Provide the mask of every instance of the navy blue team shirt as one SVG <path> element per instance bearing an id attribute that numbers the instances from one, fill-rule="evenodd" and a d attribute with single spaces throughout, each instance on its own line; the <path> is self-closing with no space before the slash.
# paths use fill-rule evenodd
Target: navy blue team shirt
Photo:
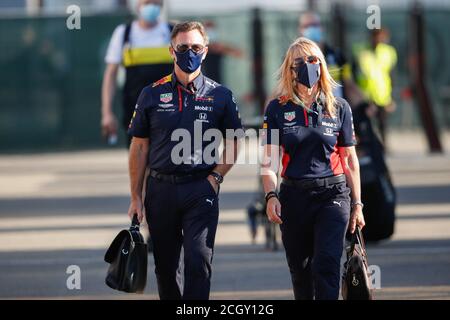
<path id="1" fill-rule="evenodd" d="M 178 82 L 174 72 L 151 85 L 144 88 L 139 96 L 133 117 L 129 125 L 128 134 L 135 137 L 149 138 L 149 144 L 148 167 L 161 173 L 170 174 L 186 174 L 210 170 L 215 167 L 215 163 L 206 163 L 202 158 L 195 160 L 194 139 L 194 122 L 201 122 L 202 134 L 208 129 L 212 128 L 219 129 L 225 138 L 225 129 L 241 129 L 242 125 L 237 105 L 230 90 L 201 74 L 185 88 Z M 185 128 L 191 135 L 191 155 L 193 160 L 189 163 L 175 164 L 171 157 L 172 150 L 180 141 L 172 141 L 172 134 L 174 130 L 180 128 Z M 202 140 L 202 151 L 211 142 Z"/>
<path id="2" fill-rule="evenodd" d="M 344 99 L 336 97 L 336 117 L 331 117 L 320 100 L 314 103 L 308 110 L 283 97 L 271 101 L 266 108 L 263 127 L 265 129 L 267 140 L 263 143 L 272 144 L 277 144 L 273 139 L 270 129 L 278 130 L 279 136 L 279 144 L 283 151 L 281 177 L 295 179 L 303 179 L 320 178 L 338 175 L 344 173 L 338 151 L 338 147 L 348 147 L 356 145 L 351 108 Z"/>

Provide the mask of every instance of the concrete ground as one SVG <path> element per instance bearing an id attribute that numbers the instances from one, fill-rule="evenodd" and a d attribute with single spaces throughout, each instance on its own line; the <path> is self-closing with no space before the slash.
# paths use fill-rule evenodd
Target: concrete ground
<path id="1" fill-rule="evenodd" d="M 129 222 L 126 214 L 129 202 L 128 193 L 127 154 L 125 150 L 98 151 L 27 155 L 0 155 L 0 298 L 75 299 L 158 299 L 153 267 L 153 257 L 149 259 L 149 271 L 148 284 L 144 295 L 117 293 L 103 284 L 107 266 L 103 259 L 106 248 L 119 230 L 128 226 Z M 379 266 L 381 273 L 381 289 L 375 291 L 375 299 L 450 299 L 450 135 L 446 134 L 443 138 L 447 152 L 443 155 L 427 155 L 423 135 L 415 133 L 392 134 L 389 141 L 390 153 L 388 160 L 398 194 L 396 234 L 391 239 L 368 247 L 369 264 Z M 263 229 L 259 230 L 256 244 L 252 244 L 246 218 L 245 208 L 253 199 L 258 177 L 256 165 L 240 165 L 235 167 L 222 186 L 220 201 L 221 213 L 217 236 L 211 297 L 215 299 L 293 299 L 288 269 L 282 247 L 278 252 L 267 251 L 264 246 Z M 81 271 L 81 290 L 68 290 L 66 269 L 71 265 L 78 265 Z"/>

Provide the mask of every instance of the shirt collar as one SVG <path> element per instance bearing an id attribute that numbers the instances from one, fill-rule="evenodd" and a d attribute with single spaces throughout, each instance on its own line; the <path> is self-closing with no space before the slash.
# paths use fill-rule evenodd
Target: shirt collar
<path id="1" fill-rule="evenodd" d="M 179 85 L 188 92 L 195 93 L 205 85 L 205 77 L 200 71 L 200 74 L 191 82 L 185 88 L 176 78 L 175 72 L 173 72 L 172 75 L 172 85 L 174 88 L 177 84 Z"/>

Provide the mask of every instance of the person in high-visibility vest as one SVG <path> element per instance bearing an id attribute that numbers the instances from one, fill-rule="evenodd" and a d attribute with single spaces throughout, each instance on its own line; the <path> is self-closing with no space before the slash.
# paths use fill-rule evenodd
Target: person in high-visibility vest
<path id="1" fill-rule="evenodd" d="M 363 92 L 371 102 L 377 106 L 377 112 L 378 124 L 382 140 L 385 143 L 387 115 L 395 110 L 395 103 L 392 97 L 392 86 L 391 73 L 397 62 L 397 53 L 395 48 L 387 43 L 389 40 L 389 32 L 385 29 L 374 29 L 371 33 L 371 41 L 370 45 L 362 44 L 356 44 L 353 48 L 353 53 L 355 57 L 355 76 L 357 83 Z"/>

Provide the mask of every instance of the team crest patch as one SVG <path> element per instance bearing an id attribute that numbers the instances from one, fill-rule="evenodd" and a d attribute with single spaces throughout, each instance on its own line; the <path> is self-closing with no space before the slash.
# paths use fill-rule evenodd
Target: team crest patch
<path id="1" fill-rule="evenodd" d="M 291 111 L 293 112 L 285 112 L 284 115 L 285 120 L 290 121 L 294 120 L 296 116 L 295 113 L 295 111 Z"/>
<path id="2" fill-rule="evenodd" d="M 161 94 L 160 97 L 160 101 L 164 103 L 168 103 L 168 102 L 172 101 L 173 97 L 172 93 L 164 93 L 166 94 Z"/>

